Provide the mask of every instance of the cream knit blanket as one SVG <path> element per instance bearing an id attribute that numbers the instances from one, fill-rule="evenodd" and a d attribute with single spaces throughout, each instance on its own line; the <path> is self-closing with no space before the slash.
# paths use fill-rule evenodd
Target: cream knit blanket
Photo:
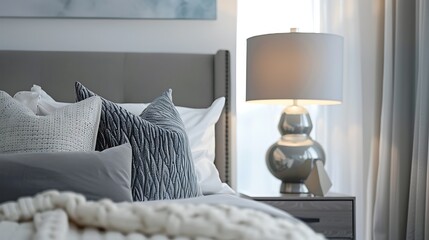
<path id="1" fill-rule="evenodd" d="M 116 232 L 118 236 L 132 236 L 141 235 L 137 239 L 158 239 L 153 236 L 162 236 L 160 239 L 204 239 L 307 239 L 315 240 L 324 239 L 321 235 L 315 233 L 307 226 L 301 222 L 284 219 L 276 218 L 262 212 L 225 205 L 191 204 L 168 203 L 162 202 L 151 206 L 140 203 L 114 203 L 109 200 L 103 200 L 96 202 L 86 201 L 85 197 L 79 194 L 68 192 L 49 191 L 38 194 L 33 197 L 22 198 L 15 202 L 10 202 L 0 205 L 0 221 L 24 222 L 28 221 L 33 222 L 36 232 L 32 239 L 48 240 L 53 239 L 58 240 L 69 239 L 68 235 L 70 231 L 78 226 L 84 230 L 91 229 L 93 235 L 95 230 L 98 234 L 102 235 L 112 231 Z"/>

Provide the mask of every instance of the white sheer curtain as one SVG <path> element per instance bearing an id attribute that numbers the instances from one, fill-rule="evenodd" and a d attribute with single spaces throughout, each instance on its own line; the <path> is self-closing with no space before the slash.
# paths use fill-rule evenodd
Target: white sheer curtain
<path id="1" fill-rule="evenodd" d="M 377 6 L 369 0 L 321 0 L 321 32 L 335 33 L 344 37 L 344 66 L 343 101 L 341 105 L 335 108 L 325 108 L 320 116 L 326 126 L 318 128 L 324 131 L 317 134 L 317 138 L 325 148 L 327 154 L 330 158 L 326 165 L 327 170 L 334 184 L 332 191 L 349 194 L 356 197 L 356 239 L 365 239 L 366 215 L 367 180 L 370 167 L 370 158 L 371 140 L 377 131 L 376 115 L 380 108 L 378 99 L 380 86 L 379 80 L 380 72 L 375 68 L 381 59 L 377 58 L 378 46 L 376 39 L 368 39 L 368 35 L 377 36 L 378 21 L 371 21 L 377 19 L 372 11 L 365 11 L 362 7 L 370 5 L 372 9 Z"/>
<path id="2" fill-rule="evenodd" d="M 427 0 L 322 0 L 321 31 L 342 34 L 345 38 L 345 70 L 344 101 L 340 109 L 326 110 L 324 116 L 326 128 L 319 128 L 325 138 L 327 153 L 335 157 L 336 166 L 326 165 L 335 184 L 342 179 L 341 191 L 357 195 L 357 239 L 375 240 L 388 239 L 429 239 L 429 177 L 428 173 L 429 89 L 429 4 Z M 340 133 L 336 130 L 331 134 L 328 132 L 340 127 Z"/>
<path id="3" fill-rule="evenodd" d="M 361 210 L 365 208 L 366 185 L 364 179 L 368 178 L 369 158 L 365 154 L 364 150 L 368 151 L 364 143 L 364 136 L 365 122 L 374 111 L 372 103 L 370 108 L 363 105 L 367 102 L 363 102 L 372 100 L 369 95 L 371 91 L 367 91 L 368 86 L 363 83 L 364 79 L 375 78 L 361 70 L 365 67 L 363 59 L 366 55 L 364 45 L 365 44 L 361 30 L 359 5 L 360 1 L 354 0 L 321 0 L 321 32 L 334 33 L 344 37 L 344 63 L 343 96 L 342 104 L 334 107 L 329 106 L 322 109 L 316 120 L 317 128 L 317 140 L 324 146 L 326 153 L 329 158 L 325 166 L 333 183 L 332 191 L 356 196 L 356 229 L 357 239 L 363 239 L 365 213 Z"/>

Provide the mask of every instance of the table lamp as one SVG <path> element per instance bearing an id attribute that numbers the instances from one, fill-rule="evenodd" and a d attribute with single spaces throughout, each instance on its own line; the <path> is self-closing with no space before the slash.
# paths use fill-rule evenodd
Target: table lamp
<path id="1" fill-rule="evenodd" d="M 266 154 L 266 161 L 268 168 L 273 175 L 282 181 L 280 192 L 285 193 L 308 193 L 308 184 L 314 186 L 314 175 L 320 180 L 318 189 L 309 192 L 321 192 L 317 195 L 324 195 L 332 185 L 323 167 L 325 163 L 325 154 L 321 145 L 309 136 L 313 125 L 308 112 L 302 105 L 312 104 L 325 105 L 341 103 L 342 95 L 343 40 L 341 36 L 331 34 L 315 33 L 289 32 L 291 33 L 278 33 L 255 36 L 247 39 L 247 68 L 246 101 L 289 105 L 282 113 L 278 127 L 282 137 L 269 148 Z"/>

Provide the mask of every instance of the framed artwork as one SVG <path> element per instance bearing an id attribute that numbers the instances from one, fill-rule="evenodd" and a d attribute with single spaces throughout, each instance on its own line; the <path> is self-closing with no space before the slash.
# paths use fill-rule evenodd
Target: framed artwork
<path id="1" fill-rule="evenodd" d="M 211 20 L 216 19 L 216 0 L 0 0 L 0 17 L 30 17 L 53 18 L 117 18 L 140 19 L 206 19 Z"/>

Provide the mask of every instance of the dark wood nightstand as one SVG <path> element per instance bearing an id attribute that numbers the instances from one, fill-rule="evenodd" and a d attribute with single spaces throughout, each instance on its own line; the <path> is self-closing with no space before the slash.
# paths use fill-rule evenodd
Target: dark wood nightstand
<path id="1" fill-rule="evenodd" d="M 337 194 L 329 194 L 323 197 L 305 195 L 291 194 L 279 194 L 265 195 L 246 194 L 244 196 L 267 204 L 285 211 L 307 223 L 309 226 L 317 232 L 324 234 L 329 239 L 355 239 L 355 197 L 348 196 Z"/>

